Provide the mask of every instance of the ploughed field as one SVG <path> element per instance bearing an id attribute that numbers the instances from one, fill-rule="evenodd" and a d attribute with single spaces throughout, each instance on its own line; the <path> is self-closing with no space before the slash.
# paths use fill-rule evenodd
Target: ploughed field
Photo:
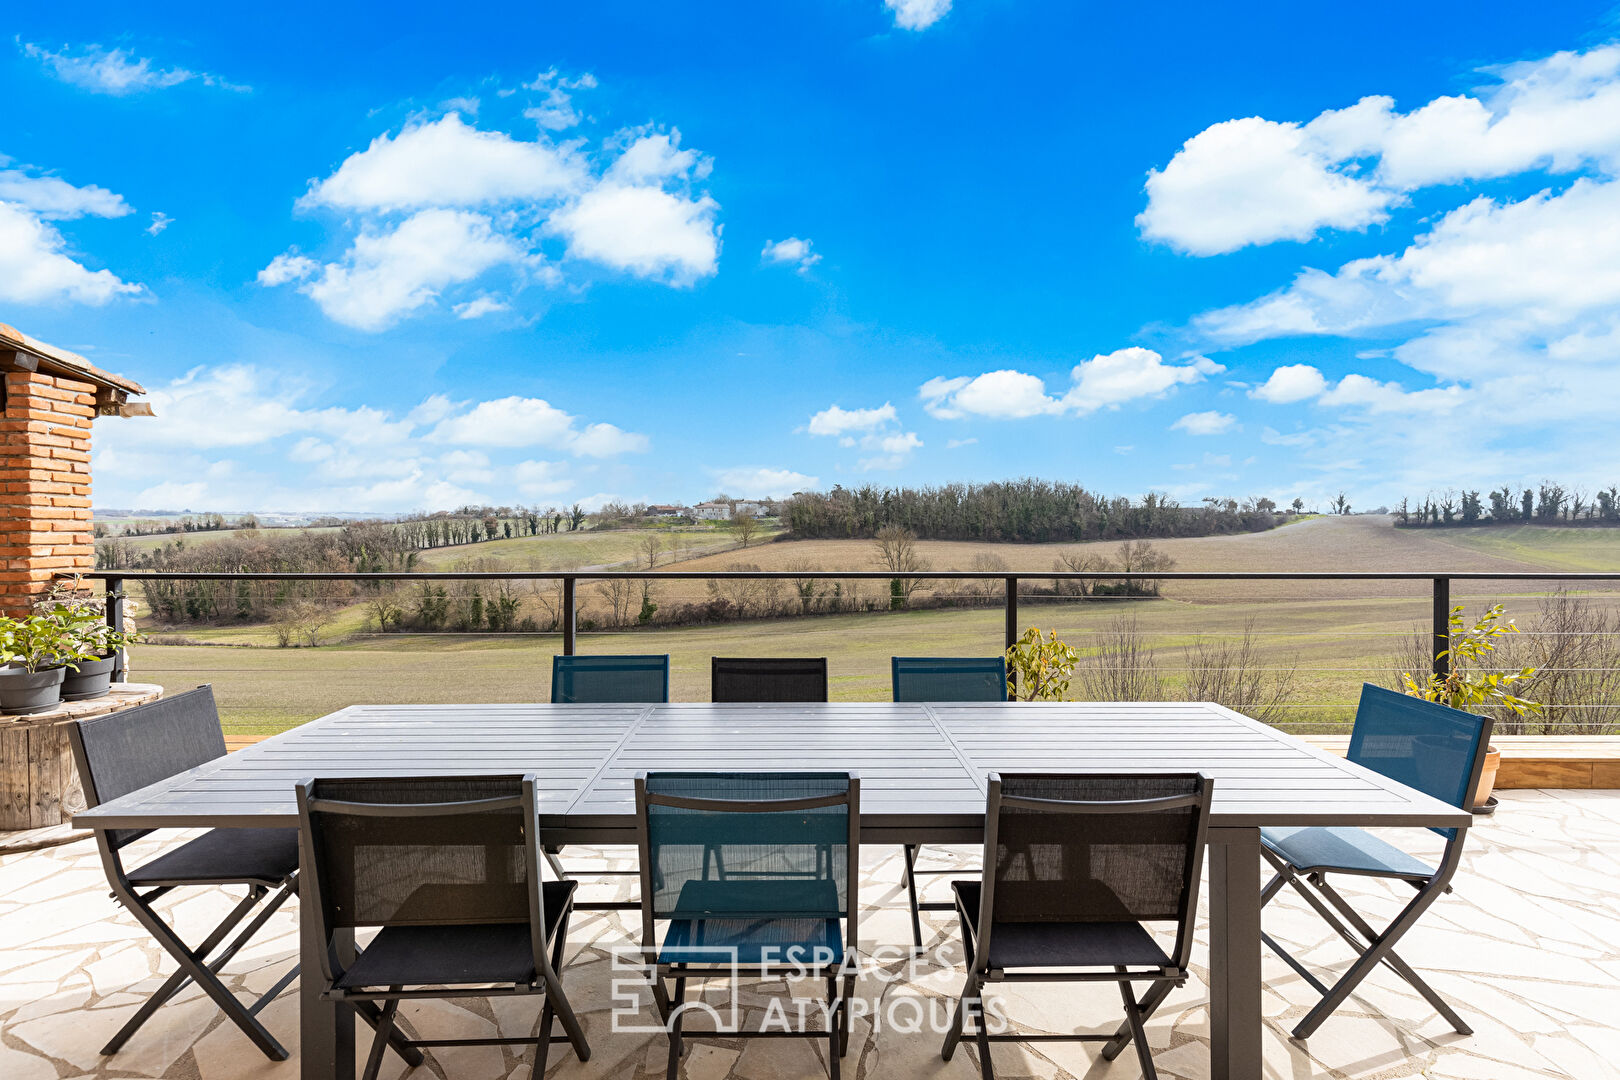
<path id="1" fill-rule="evenodd" d="M 1151 651 L 1158 696 L 1183 697 L 1199 646 L 1236 645 L 1250 635 L 1249 671 L 1267 686 L 1283 680 L 1285 709 L 1276 719 L 1302 729 L 1335 729 L 1348 721 L 1362 681 L 1388 682 L 1428 625 L 1428 582 L 1167 582 L 1160 600 L 1025 597 L 1020 625 L 1053 629 L 1088 656 L 1107 644 L 1122 618 L 1135 621 L 1139 643 Z M 536 701 L 549 697 L 551 656 L 561 647 L 559 634 L 370 633 L 364 603 L 336 611 L 318 648 L 276 648 L 270 627 L 184 627 L 162 638 L 187 644 L 145 644 L 135 649 L 132 678 L 176 689 L 212 681 L 231 732 L 274 733 L 351 703 Z M 827 655 L 835 700 L 887 699 L 891 655 L 991 655 L 1001 650 L 1001 606 L 748 619 L 718 624 L 609 630 L 608 600 L 582 584 L 582 626 L 579 651 L 670 653 L 673 699 L 706 700 L 710 655 Z M 1312 518 L 1264 534 L 1156 541 L 1181 570 L 1620 571 L 1620 530 L 1534 526 L 1465 530 L 1396 530 L 1383 517 Z M 637 532 L 526 538 L 432 552 L 427 568 L 442 569 L 474 556 L 482 569 L 572 569 L 630 564 L 639 549 Z M 704 555 L 702 546 L 735 542 L 710 533 L 686 545 L 693 557 L 659 562 L 661 569 L 724 570 L 739 564 L 774 569 L 882 569 L 871 541 L 792 541 Z M 934 569 L 1050 570 L 1059 553 L 1087 549 L 1112 557 L 1119 544 L 1074 545 L 921 542 L 918 550 Z M 1529 628 L 1547 590 L 1532 583 L 1458 582 L 1453 597 L 1473 608 L 1500 600 Z M 657 604 L 698 603 L 710 595 L 703 581 L 655 584 Z M 1592 583 L 1578 588 L 1596 609 L 1620 616 L 1620 589 Z M 860 595 L 880 607 L 888 601 L 883 582 L 866 582 Z"/>

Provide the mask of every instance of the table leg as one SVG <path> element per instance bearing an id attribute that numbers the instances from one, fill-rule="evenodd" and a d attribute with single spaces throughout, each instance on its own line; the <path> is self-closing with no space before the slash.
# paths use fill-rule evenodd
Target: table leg
<path id="1" fill-rule="evenodd" d="M 353 1080 L 355 1070 L 354 1011 L 335 1002 L 322 1000 L 321 953 L 326 945 L 319 938 L 314 919 L 301 917 L 300 1000 L 300 1058 L 301 1080 Z M 353 930 L 334 932 L 340 962 L 350 962 L 353 952 Z M 307 909 L 308 899 L 300 902 L 301 916 Z"/>
<path id="2" fill-rule="evenodd" d="M 1211 996 L 1211 1080 L 1250 1080 L 1261 1075 L 1262 1063 L 1260 877 L 1259 829 L 1212 829 L 1209 834 L 1210 992 Z"/>

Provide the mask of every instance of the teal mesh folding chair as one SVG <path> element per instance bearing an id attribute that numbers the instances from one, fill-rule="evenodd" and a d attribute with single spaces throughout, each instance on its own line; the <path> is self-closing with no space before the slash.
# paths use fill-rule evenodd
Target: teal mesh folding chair
<path id="1" fill-rule="evenodd" d="M 551 700 L 552 704 L 668 703 L 669 655 L 557 655 L 553 657 Z M 561 846 L 547 846 L 544 851 L 547 861 L 559 878 L 568 879 L 576 876 L 611 877 L 635 875 L 636 870 L 567 870 L 560 861 Z"/>
<path id="2" fill-rule="evenodd" d="M 551 700 L 553 704 L 576 703 L 663 703 L 668 702 L 669 656 L 665 655 L 558 655 L 553 658 Z"/>
<path id="3" fill-rule="evenodd" d="M 1201 773 L 991 774 L 988 785 L 982 880 L 953 882 L 969 972 L 941 1052 L 948 1062 L 965 1036 L 977 1043 L 981 1076 L 993 1080 L 990 1042 L 1090 1041 L 1104 1043 L 1103 1058 L 1112 1060 L 1134 1041 L 1144 1078 L 1157 1076 L 1143 1027 L 1172 990 L 1188 978 L 1213 783 Z M 1004 981 L 1115 983 L 1124 1005 L 1125 1022 L 1108 1034 L 1034 1034 L 990 1031 L 983 995 L 987 984 Z M 1149 984 L 1140 1000 L 1132 987 L 1135 983 Z"/>
<path id="4" fill-rule="evenodd" d="M 642 953 L 652 973 L 654 999 L 669 1036 L 668 1078 L 676 1078 L 686 1039 L 698 1034 L 727 1038 L 772 1037 L 826 1038 L 830 1077 L 837 1080 L 849 1039 L 849 1001 L 856 975 L 851 955 L 858 937 L 859 780 L 843 772 L 769 773 L 663 772 L 637 775 L 635 785 L 641 855 Z M 687 979 L 735 978 L 746 973 L 773 980 L 789 973 L 826 985 L 826 1029 L 730 1030 L 718 1026 L 724 1015 L 701 1000 L 686 1000 Z M 715 1031 L 683 1032 L 687 1012 L 706 1012 L 718 1021 Z"/>
<path id="5" fill-rule="evenodd" d="M 1261 852 L 1276 872 L 1260 897 L 1266 904 L 1286 886 L 1293 888 L 1360 956 L 1332 987 L 1328 986 L 1268 934 L 1263 934 L 1264 943 L 1324 997 L 1293 1029 L 1295 1038 L 1307 1039 L 1381 962 L 1419 992 L 1461 1035 L 1473 1032 L 1454 1010 L 1393 951 L 1396 944 L 1443 892 L 1447 892 L 1460 861 L 1465 829 L 1434 829 L 1447 840 L 1438 866 L 1433 867 L 1370 833 L 1355 827 L 1263 828 Z M 1348 760 L 1459 808 L 1467 809 L 1481 772 L 1492 728 L 1492 720 L 1367 684 L 1359 704 L 1348 753 Z M 1413 888 L 1416 894 L 1383 931 L 1376 930 L 1329 881 L 1330 874 L 1389 879 Z"/>
<path id="6" fill-rule="evenodd" d="M 1007 700 L 1007 677 L 1005 661 L 1003 657 L 955 658 L 897 657 L 891 659 L 893 701 L 898 702 L 1003 702 Z M 923 946 L 917 877 L 946 875 L 960 872 L 961 868 L 945 870 L 918 870 L 916 865 L 920 852 L 919 845 L 904 845 L 903 877 L 908 893 L 914 944 L 919 949 Z"/>

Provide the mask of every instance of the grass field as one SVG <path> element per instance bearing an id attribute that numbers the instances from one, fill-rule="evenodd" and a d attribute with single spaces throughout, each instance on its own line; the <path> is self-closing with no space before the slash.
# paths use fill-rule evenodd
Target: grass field
<path id="1" fill-rule="evenodd" d="M 311 649 L 273 649 L 268 627 L 185 628 L 186 637 L 217 644 L 141 645 L 134 652 L 132 678 L 176 688 L 212 681 L 232 732 L 272 733 L 352 703 L 425 702 L 470 703 L 546 700 L 551 656 L 561 648 L 559 635 L 366 634 L 363 607 L 340 610 L 326 632 L 337 644 Z M 1290 720 L 1313 725 L 1341 724 L 1350 717 L 1360 682 L 1388 680 L 1400 649 L 1429 618 L 1428 583 L 1173 583 L 1161 601 L 1023 600 L 1021 625 L 1053 629 L 1085 653 L 1118 615 L 1132 613 L 1155 654 L 1167 697 L 1181 696 L 1191 644 L 1236 639 L 1251 628 L 1262 668 L 1293 673 Z M 580 634 L 579 651 L 670 653 L 673 696 L 677 700 L 706 700 L 710 655 L 827 655 L 835 700 L 886 699 L 891 655 L 990 655 L 1001 648 L 1002 610 L 995 608 L 889 612 L 736 622 L 723 625 Z M 1620 569 L 1620 531 L 1531 527 L 1499 530 L 1395 531 L 1384 518 L 1318 518 L 1259 535 L 1162 541 L 1181 569 L 1300 570 L 1324 568 L 1439 572 Z M 495 541 L 454 551 L 458 557 L 495 557 L 515 569 L 609 565 L 634 559 L 637 534 L 625 532 Z M 833 569 L 878 569 L 870 541 L 781 542 L 683 560 L 680 569 L 723 570 L 739 561 L 779 570 L 806 563 Z M 991 554 L 1012 570 L 1049 570 L 1060 545 L 926 543 L 920 546 L 934 568 L 974 568 L 974 561 Z M 1454 595 L 1472 606 L 1499 599 L 1523 619 L 1533 615 L 1541 590 L 1533 585 L 1504 588 L 1488 583 L 1457 583 Z M 660 583 L 660 602 L 703 595 L 703 582 Z M 1620 605 L 1620 591 L 1600 587 L 1587 590 L 1599 605 Z M 438 551 L 434 568 L 453 566 L 452 551 Z"/>

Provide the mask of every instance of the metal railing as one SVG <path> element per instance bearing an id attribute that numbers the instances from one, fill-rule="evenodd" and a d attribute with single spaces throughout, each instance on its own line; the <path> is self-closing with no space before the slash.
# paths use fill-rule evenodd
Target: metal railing
<path id="1" fill-rule="evenodd" d="M 1431 620 L 1432 668 L 1439 676 L 1449 673 L 1449 620 L 1452 607 L 1452 584 L 1457 581 L 1530 582 L 1620 582 L 1620 572 L 1242 571 L 968 571 L 934 570 L 905 571 L 763 570 L 694 571 L 648 569 L 620 571 L 499 571 L 350 573 L 340 572 L 184 572 L 113 570 L 85 572 L 78 577 L 103 581 L 107 596 L 106 619 L 115 630 L 125 629 L 124 584 L 131 581 L 330 582 L 371 583 L 457 581 L 555 581 L 561 585 L 560 629 L 563 655 L 573 655 L 577 647 L 577 586 L 580 581 L 642 580 L 820 580 L 999 581 L 1003 583 L 1004 646 L 1011 646 L 1019 637 L 1019 588 L 1022 581 L 1115 583 L 1138 581 L 1158 585 L 1181 581 L 1429 581 L 1432 598 Z M 124 679 L 121 655 L 113 679 Z"/>

